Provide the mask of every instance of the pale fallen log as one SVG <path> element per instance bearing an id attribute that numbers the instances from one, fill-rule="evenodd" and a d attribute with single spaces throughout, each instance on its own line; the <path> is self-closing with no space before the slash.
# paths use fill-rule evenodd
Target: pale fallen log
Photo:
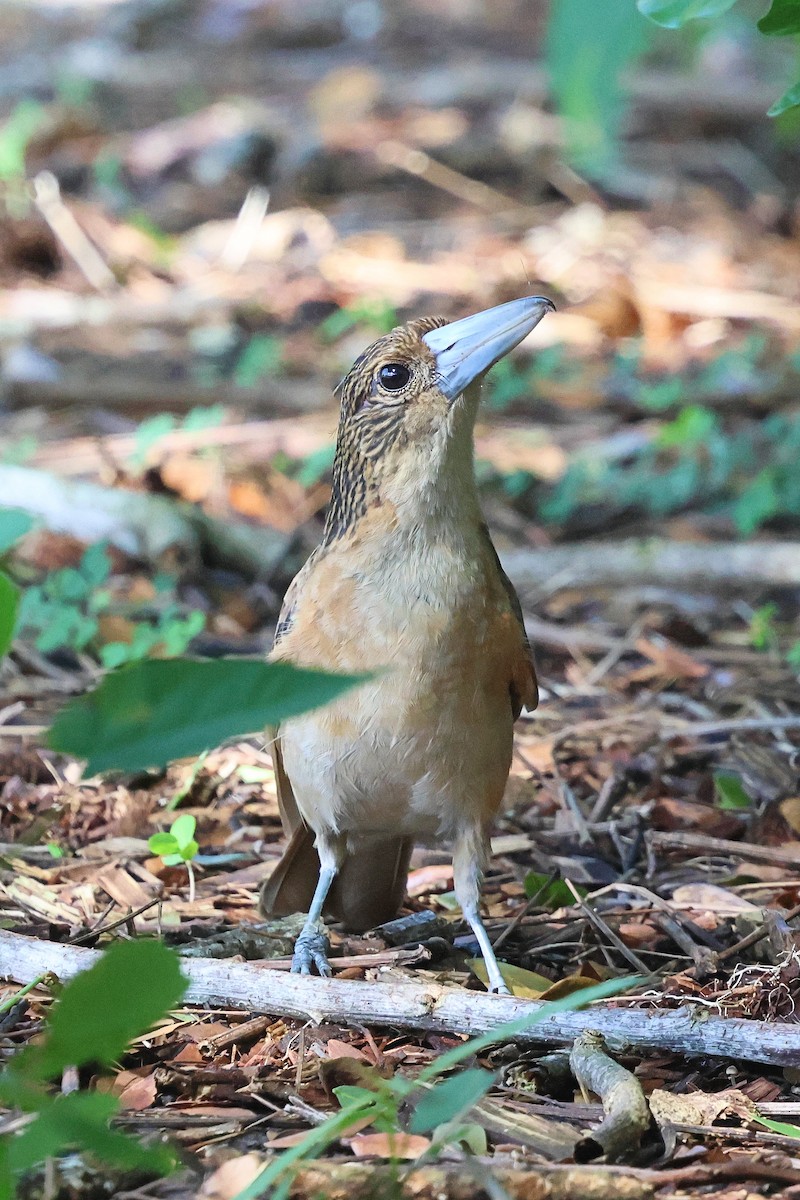
<path id="1" fill-rule="evenodd" d="M 770 584 L 789 587 L 800 585 L 800 546 L 797 542 L 693 543 L 653 538 L 566 544 L 551 548 L 511 550 L 501 555 L 503 568 L 522 595 L 566 587 L 611 587 L 636 583 L 667 587 L 676 585 L 715 588 Z"/>
<path id="2" fill-rule="evenodd" d="M 284 556 L 289 544 L 287 536 L 271 528 L 238 522 L 223 522 L 203 512 L 198 506 L 164 497 L 122 488 L 109 488 L 91 482 L 61 478 L 48 472 L 20 466 L 0 465 L 0 503 L 4 506 L 20 508 L 39 518 L 51 530 L 68 534 L 87 542 L 107 540 L 127 553 L 154 561 L 170 549 L 179 549 L 189 560 L 203 555 L 209 561 L 240 570 L 254 576 L 268 573 Z"/>
<path id="3" fill-rule="evenodd" d="M 261 966 L 219 960 L 183 959 L 182 968 L 189 981 L 185 1002 L 212 1007 L 237 1008 L 307 1020 L 477 1035 L 538 1010 L 548 1011 L 548 1004 L 422 983 L 399 981 L 393 976 L 389 984 L 290 975 Z M 587 1029 L 598 1031 L 613 1052 L 649 1047 L 689 1055 L 707 1055 L 782 1066 L 800 1066 L 800 1024 L 772 1023 L 714 1016 L 688 1003 L 680 1009 L 660 1011 L 596 1005 L 584 1011 L 549 1015 L 513 1040 L 533 1044 L 570 1044 Z M 0 976 L 24 985 L 49 971 L 66 980 L 95 962 L 99 952 L 0 931 Z"/>

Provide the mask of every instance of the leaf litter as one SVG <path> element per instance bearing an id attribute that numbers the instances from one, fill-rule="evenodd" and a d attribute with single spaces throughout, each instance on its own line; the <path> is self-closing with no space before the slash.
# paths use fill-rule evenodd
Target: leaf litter
<path id="1" fill-rule="evenodd" d="M 777 227 L 683 177 L 683 193 L 659 214 L 537 195 L 520 220 L 499 220 L 471 199 L 440 204 L 435 182 L 398 171 L 398 138 L 427 147 L 480 129 L 480 116 L 454 97 L 448 109 L 381 111 L 370 76 L 344 75 L 334 61 L 320 91 L 289 101 L 323 130 L 313 170 L 285 182 L 296 203 L 268 211 L 243 257 L 230 240 L 243 231 L 235 210 L 253 180 L 228 174 L 215 190 L 191 184 L 197 155 L 247 129 L 265 145 L 285 137 L 282 125 L 212 100 L 199 119 L 176 118 L 166 97 L 137 129 L 139 99 L 122 79 L 112 82 L 132 118 L 127 129 L 74 126 L 55 105 L 53 138 L 30 147 L 35 168 L 82 164 L 94 137 L 118 160 L 149 221 L 122 216 L 92 187 L 68 199 L 118 282 L 96 296 L 40 220 L 11 221 L 0 261 L 0 325 L 9 408 L 0 415 L 4 444 L 57 481 L 68 529 L 41 515 L 7 560 L 26 586 L 79 568 L 95 539 L 70 483 L 92 482 L 97 503 L 126 489 L 171 521 L 156 550 L 111 536 L 102 606 L 58 580 L 62 645 L 37 644 L 33 625 L 3 663 L 0 732 L 0 922 L 20 934 L 95 947 L 156 934 L 187 953 L 235 954 L 286 969 L 297 927 L 290 920 L 232 937 L 258 921 L 257 890 L 280 852 L 281 832 L 268 743 L 259 737 L 237 739 L 197 761 L 83 781 L 78 765 L 45 746 L 44 732 L 65 699 L 95 683 L 106 646 L 130 646 L 146 624 L 149 655 L 167 653 L 178 623 L 201 612 L 189 646 L 196 655 L 262 654 L 269 644 L 283 588 L 318 537 L 328 490 L 335 410 L 329 396 L 342 370 L 375 334 L 410 315 L 498 302 L 532 286 L 557 296 L 560 313 L 489 384 L 477 449 L 485 505 L 499 549 L 582 545 L 596 538 L 661 535 L 701 543 L 745 537 L 757 560 L 759 537 L 797 540 L 797 502 L 791 490 L 797 425 L 798 249 Z M 800 975 L 800 862 L 797 590 L 771 584 L 576 586 L 548 577 L 522 596 L 538 658 L 543 707 L 519 723 L 515 758 L 485 891 L 485 912 L 516 995 L 546 999 L 643 966 L 648 981 L 622 1003 L 652 1012 L 679 1010 L 797 1025 Z M 189 1156 L 189 1180 L 149 1185 L 148 1195 L 235 1196 L 253 1182 L 265 1150 L 289 1148 L 338 1107 L 332 1091 L 357 1066 L 415 1076 L 460 1037 L 296 1022 L 268 1014 L 184 1008 L 135 1041 L 109 1077 L 127 1130 L 165 1132 Z M 655 1052 L 619 1056 L 644 1089 L 655 1124 L 629 1165 L 652 1195 L 710 1186 L 722 1197 L 799 1187 L 797 1070 Z M 453 902 L 449 856 L 439 847 L 416 850 L 402 927 L 353 936 L 334 930 L 332 964 L 341 979 L 428 979 L 478 991 L 481 965 Z M 559 1159 L 534 1118 L 564 1147 L 601 1122 L 602 1108 L 544 1060 L 512 1043 L 479 1056 L 497 1075 L 488 1100 L 465 1117 L 485 1166 L 536 1170 Z M 330 1152 L 334 1165 L 418 1156 L 429 1148 L 429 1135 L 368 1128 L 343 1135 Z M 220 552 L 177 520 L 188 503 L 221 525 L 272 532 L 270 570 L 260 574 L 240 544 Z M 177 813 L 196 821 L 196 894 L 190 899 L 185 870 L 150 852 L 149 839 L 170 829 Z M 13 1005 L 1 1033 L 8 1051 L 32 1042 L 51 1001 L 43 985 Z M 331 153 L 355 156 L 347 188 L 335 184 Z M 387 180 L 393 182 L 393 216 L 377 210 Z M 487 102 L 504 117 L 502 92 Z"/>

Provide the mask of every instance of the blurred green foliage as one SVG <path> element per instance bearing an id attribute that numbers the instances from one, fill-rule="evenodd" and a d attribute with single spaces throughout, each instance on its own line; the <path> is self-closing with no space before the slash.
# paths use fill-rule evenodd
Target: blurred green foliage
<path id="1" fill-rule="evenodd" d="M 606 179 L 618 160 L 619 135 L 626 108 L 624 77 L 626 70 L 647 51 L 657 26 L 675 33 L 699 21 L 701 29 L 725 19 L 739 0 L 608 0 L 601 6 L 593 0 L 551 0 L 546 38 L 545 53 L 555 105 L 564 122 L 564 143 L 567 156 L 577 169 L 598 180 Z M 772 0 L 769 10 L 758 19 L 742 5 L 743 14 L 734 18 L 740 25 L 751 20 L 761 34 L 770 37 L 793 37 L 800 32 L 800 0 Z M 770 117 L 779 115 L 800 104 L 800 82 L 788 88 L 769 110 Z"/>
<path id="2" fill-rule="evenodd" d="M 565 146 L 570 162 L 593 177 L 601 177 L 614 167 L 617 156 L 618 137 L 625 106 L 622 76 L 626 67 L 639 56 L 647 44 L 648 26 L 630 0 L 606 0 L 601 7 L 593 0 L 551 0 L 545 48 L 545 55 L 557 108 L 564 121 Z"/>
<path id="3" fill-rule="evenodd" d="M 11 1200 L 24 1174 L 45 1161 L 75 1149 L 125 1169 L 136 1168 L 154 1174 L 167 1174 L 178 1166 L 178 1156 L 167 1147 L 150 1143 L 147 1147 L 108 1126 L 119 1109 L 119 1101 L 111 1094 L 81 1089 L 63 1095 L 51 1080 L 60 1080 L 64 1070 L 92 1065 L 92 1075 L 122 1058 L 132 1038 L 144 1033 L 180 999 L 187 987 L 176 954 L 156 941 L 137 940 L 112 944 L 92 966 L 67 983 L 47 1017 L 37 1041 L 12 1057 L 0 1076 L 0 1100 L 6 1107 L 28 1115 L 30 1119 L 5 1121 L 6 1130 L 0 1137 L 0 1200 Z"/>
<path id="4" fill-rule="evenodd" d="M 41 583 L 27 587 L 23 592 L 16 621 L 16 636 L 31 639 L 41 653 L 48 654 L 63 648 L 93 653 L 105 667 L 114 667 L 156 655 L 170 657 L 182 654 L 205 626 L 205 615 L 198 610 L 182 611 L 177 602 L 165 603 L 158 610 L 136 619 L 136 609 L 124 613 L 132 626 L 131 641 L 99 642 L 101 615 L 115 611 L 112 594 L 108 587 L 111 571 L 111 563 L 104 542 L 87 547 L 77 567 L 68 567 L 48 573 Z"/>

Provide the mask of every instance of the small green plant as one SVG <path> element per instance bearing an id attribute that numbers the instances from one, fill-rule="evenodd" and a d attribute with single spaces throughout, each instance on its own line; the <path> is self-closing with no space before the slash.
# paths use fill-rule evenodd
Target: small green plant
<path id="1" fill-rule="evenodd" d="M 534 1011 L 463 1043 L 442 1054 L 412 1079 L 397 1074 L 390 1079 L 375 1078 L 372 1086 L 344 1086 L 333 1089 L 342 1110 L 310 1131 L 303 1140 L 268 1163 L 251 1183 L 237 1194 L 234 1200 L 255 1200 L 267 1194 L 271 1200 L 286 1200 L 291 1186 L 291 1171 L 295 1164 L 325 1149 L 358 1124 L 361 1129 L 367 1121 L 389 1135 L 402 1129 L 405 1120 L 411 1133 L 433 1133 L 432 1144 L 425 1157 L 429 1157 L 448 1144 L 460 1144 L 475 1152 L 482 1130 L 464 1119 L 496 1081 L 496 1073 L 475 1066 L 454 1076 L 449 1074 L 453 1068 L 499 1042 L 518 1036 L 552 1015 L 574 1010 L 629 989 L 639 981 L 635 976 L 622 979 L 610 980 L 558 1000 L 540 1005 Z"/>
<path id="2" fill-rule="evenodd" d="M 189 899 L 192 903 L 195 898 L 195 877 L 192 861 L 198 853 L 199 847 L 195 839 L 196 819 L 192 814 L 182 813 L 175 819 L 168 832 L 157 832 L 149 838 L 148 845 L 151 852 L 160 857 L 166 866 L 185 864 L 189 882 Z"/>
<path id="3" fill-rule="evenodd" d="M 179 1001 L 186 987 L 176 954 L 156 941 L 132 941 L 114 943 L 91 968 L 75 977 L 63 989 L 47 1019 L 42 1039 L 14 1056 L 0 1076 L 0 1102 L 21 1114 L 13 1132 L 0 1135 L 0 1200 L 12 1200 L 22 1176 L 40 1163 L 71 1149 L 90 1154 L 101 1161 L 128 1169 L 137 1168 L 164 1175 L 175 1169 L 178 1160 L 172 1151 L 160 1145 L 145 1146 L 108 1126 L 118 1109 L 118 1101 L 112 1095 L 80 1089 L 62 1096 L 57 1086 L 65 1069 L 89 1066 L 109 1067 L 124 1054 L 132 1038 L 148 1031 L 155 1021 Z"/>
<path id="4" fill-rule="evenodd" d="M 778 612 L 777 604 L 768 603 L 754 610 L 750 618 L 749 629 L 750 642 L 753 648 L 764 651 L 773 651 L 777 649 L 779 644 L 778 634 L 774 623 Z"/>
<path id="5" fill-rule="evenodd" d="M 255 387 L 263 379 L 279 375 L 283 368 L 283 345 L 279 338 L 264 333 L 252 336 L 242 351 L 234 368 L 233 377 L 236 384 L 241 387 Z"/>
<path id="6" fill-rule="evenodd" d="M 713 777 L 716 791 L 716 806 L 723 811 L 746 811 L 752 809 L 752 800 L 743 785 L 741 778 L 736 774 L 725 772 L 716 772 Z"/>
<path id="7" fill-rule="evenodd" d="M 182 420 L 178 420 L 172 413 L 161 413 L 142 421 L 137 428 L 135 435 L 135 448 L 129 460 L 131 466 L 139 470 L 144 466 L 151 452 L 165 436 L 176 431 L 190 432 L 220 427 L 224 420 L 226 412 L 221 404 L 192 408 Z"/>
<path id="8" fill-rule="evenodd" d="M 17 626 L 21 594 L 20 590 L 7 574 L 0 570 L 0 660 L 5 656 L 11 645 Z M 26 512 L 14 509 L 0 509 L 0 559 L 33 527 L 33 520 Z"/>
<path id="9" fill-rule="evenodd" d="M 549 910 L 574 905 L 574 896 L 564 881 L 554 876 L 536 872 L 529 872 L 526 876 L 524 882 L 525 894 L 530 900 L 535 899 L 538 905 Z M 578 894 L 584 897 L 587 893 L 587 889 L 579 885 L 573 885 Z"/>
<path id="10" fill-rule="evenodd" d="M 32 638 L 37 649 L 46 655 L 62 648 L 93 652 L 105 668 L 113 668 L 157 654 L 170 657 L 184 653 L 193 639 L 204 629 L 206 617 L 200 610 L 183 613 L 177 604 L 167 605 L 152 618 L 136 622 L 129 642 L 99 643 L 100 617 L 114 609 L 112 593 L 106 585 L 110 580 L 111 563 L 104 543 L 96 543 L 85 551 L 78 566 L 65 568 L 49 573 L 42 583 L 25 589 L 19 607 L 17 629 L 21 636 Z"/>
<path id="11" fill-rule="evenodd" d="M 5 190 L 4 200 L 12 216 L 21 217 L 27 210 L 29 205 L 26 161 L 29 144 L 46 122 L 46 111 L 42 105 L 35 101 L 27 99 L 19 101 L 8 118 L 0 127 L 0 180 Z"/>
<path id="12" fill-rule="evenodd" d="M 400 322 L 396 308 L 387 300 L 362 298 L 334 312 L 323 321 L 319 328 L 319 335 L 325 341 L 332 342 L 360 325 L 377 335 L 388 333 Z"/>

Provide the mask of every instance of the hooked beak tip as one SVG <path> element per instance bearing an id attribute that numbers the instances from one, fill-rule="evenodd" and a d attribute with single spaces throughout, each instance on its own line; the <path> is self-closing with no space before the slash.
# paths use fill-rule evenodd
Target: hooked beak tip
<path id="1" fill-rule="evenodd" d="M 547 313 L 556 309 L 549 297 L 531 296 L 503 304 L 430 331 L 422 338 L 435 357 L 439 388 L 448 400 L 453 401 L 475 380 L 524 339 Z"/>

